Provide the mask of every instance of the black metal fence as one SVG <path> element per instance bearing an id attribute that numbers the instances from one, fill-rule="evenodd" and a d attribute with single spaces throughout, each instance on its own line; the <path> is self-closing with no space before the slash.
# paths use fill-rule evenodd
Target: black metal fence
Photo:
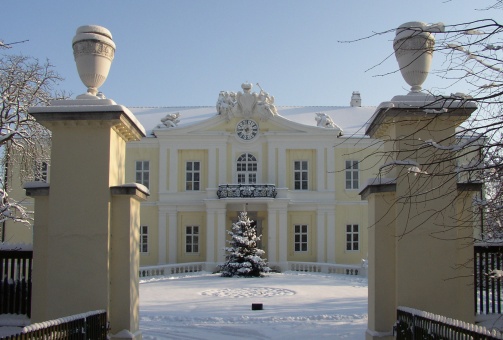
<path id="1" fill-rule="evenodd" d="M 33 251 L 0 251 L 0 314 L 17 314 L 31 316 L 32 268 Z"/>
<path id="2" fill-rule="evenodd" d="M 503 333 L 495 330 L 490 331 L 485 328 L 433 314 L 402 307 L 399 307 L 397 311 L 397 321 L 394 328 L 394 334 L 398 340 L 431 339 L 468 339 L 491 340 L 502 339 Z"/>
<path id="3" fill-rule="evenodd" d="M 501 314 L 502 310 L 502 283 L 503 277 L 497 277 L 501 272 L 493 272 L 496 270 L 503 270 L 503 247 L 497 246 L 486 246 L 476 245 L 474 248 L 474 292 L 475 310 L 477 314 Z"/>
<path id="4" fill-rule="evenodd" d="M 1 337 L 0 340 L 29 340 L 47 339 L 56 340 L 60 339 L 83 340 L 103 340 L 107 339 L 108 328 L 107 323 L 107 316 L 106 311 L 102 310 L 49 321 L 24 327 L 22 331 L 17 334 Z"/>

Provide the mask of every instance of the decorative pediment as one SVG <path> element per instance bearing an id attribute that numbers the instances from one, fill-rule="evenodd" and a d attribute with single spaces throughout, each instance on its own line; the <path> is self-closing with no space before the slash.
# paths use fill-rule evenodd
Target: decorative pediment
<path id="1" fill-rule="evenodd" d="M 270 95 L 262 89 L 257 82 L 257 86 L 261 89 L 259 93 L 251 92 L 252 84 L 248 83 L 243 83 L 242 86 L 243 92 L 237 92 L 221 91 L 216 105 L 217 113 L 222 116 L 227 120 L 229 120 L 233 117 L 244 117 L 249 118 L 254 117 L 265 120 L 278 114 L 274 102 L 274 97 Z"/>

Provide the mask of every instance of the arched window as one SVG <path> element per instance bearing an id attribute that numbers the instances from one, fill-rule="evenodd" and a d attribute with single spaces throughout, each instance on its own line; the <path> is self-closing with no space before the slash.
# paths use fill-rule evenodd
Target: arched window
<path id="1" fill-rule="evenodd" d="M 252 184 L 256 183 L 257 177 L 257 160 L 252 154 L 246 153 L 240 156 L 237 160 L 237 178 L 239 184 Z"/>

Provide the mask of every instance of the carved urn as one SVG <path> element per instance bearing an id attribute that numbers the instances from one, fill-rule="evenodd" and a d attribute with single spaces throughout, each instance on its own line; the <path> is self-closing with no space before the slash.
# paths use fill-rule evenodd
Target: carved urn
<path id="1" fill-rule="evenodd" d="M 107 78 L 115 52 L 116 46 L 112 40 L 112 36 L 109 30 L 103 27 L 94 25 L 86 25 L 78 28 L 72 42 L 74 57 L 81 81 L 88 87 L 87 94 L 76 97 L 80 99 L 91 98 L 96 99 L 96 95 L 100 86 L 104 83 Z"/>
<path id="2" fill-rule="evenodd" d="M 401 73 L 406 82 L 411 86 L 411 91 L 409 94 L 419 93 L 422 89 L 422 85 L 426 79 L 430 70 L 435 39 L 431 33 L 427 31 L 428 27 L 425 23 L 419 22 L 409 22 L 399 26 L 396 31 L 396 35 L 393 44 L 395 55 L 399 65 Z"/>

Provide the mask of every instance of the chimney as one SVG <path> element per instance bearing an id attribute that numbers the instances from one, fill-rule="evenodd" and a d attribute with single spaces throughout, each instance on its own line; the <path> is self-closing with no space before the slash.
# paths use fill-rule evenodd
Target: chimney
<path id="1" fill-rule="evenodd" d="M 353 107 L 361 107 L 361 99 L 359 91 L 353 91 L 351 98 L 350 106 Z"/>

